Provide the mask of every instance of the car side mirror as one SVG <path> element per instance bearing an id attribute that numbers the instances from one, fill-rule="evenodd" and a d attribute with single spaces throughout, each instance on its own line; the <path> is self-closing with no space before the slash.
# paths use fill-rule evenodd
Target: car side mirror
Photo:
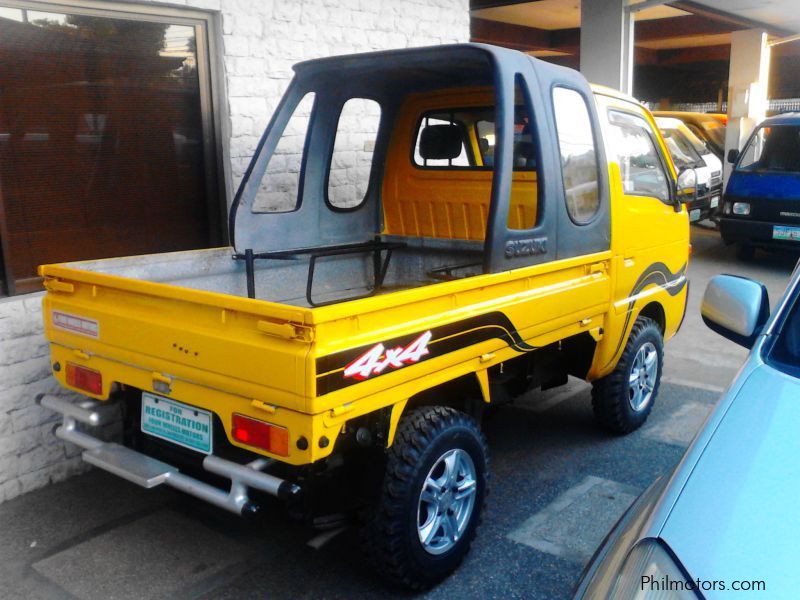
<path id="1" fill-rule="evenodd" d="M 678 173 L 676 188 L 676 201 L 675 210 L 680 212 L 681 204 L 694 201 L 697 196 L 697 175 L 695 169 L 690 167 L 682 168 Z"/>
<path id="2" fill-rule="evenodd" d="M 733 148 L 728 151 L 727 158 L 727 162 L 731 164 L 735 164 L 737 161 L 739 157 L 739 150 L 734 148 Z"/>
<path id="3" fill-rule="evenodd" d="M 767 289 L 763 284 L 747 278 L 731 275 L 716 275 L 708 284 L 701 305 L 701 313 L 703 320 L 709 328 L 730 340 L 750 349 L 769 318 L 769 301 Z"/>

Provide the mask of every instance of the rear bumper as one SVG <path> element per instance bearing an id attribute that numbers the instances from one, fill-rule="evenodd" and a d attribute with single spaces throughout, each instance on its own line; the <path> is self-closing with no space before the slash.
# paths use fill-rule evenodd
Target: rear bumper
<path id="1" fill-rule="evenodd" d="M 302 489 L 296 484 L 263 472 L 275 461 L 267 458 L 262 458 L 243 465 L 212 455 L 206 456 L 202 463 L 203 468 L 210 473 L 230 480 L 229 490 L 224 490 L 179 472 L 176 467 L 116 443 L 106 442 L 78 429 L 78 422 L 94 427 L 107 423 L 113 412 L 109 403 L 91 400 L 75 404 L 50 395 L 44 395 L 36 399 L 42 406 L 61 414 L 64 420 L 55 431 L 57 436 L 84 449 L 82 456 L 84 461 L 145 488 L 167 485 L 236 514 L 245 515 L 257 512 L 258 506 L 250 497 L 250 490 L 256 490 L 284 499 L 290 499 L 299 495 Z"/>
<path id="2" fill-rule="evenodd" d="M 721 218 L 719 222 L 720 233 L 724 241 L 728 243 L 745 243 L 759 246 L 781 248 L 800 251 L 800 243 L 789 241 L 773 239 L 773 226 L 780 225 L 797 226 L 792 224 L 776 223 L 750 220 L 746 219 Z"/>

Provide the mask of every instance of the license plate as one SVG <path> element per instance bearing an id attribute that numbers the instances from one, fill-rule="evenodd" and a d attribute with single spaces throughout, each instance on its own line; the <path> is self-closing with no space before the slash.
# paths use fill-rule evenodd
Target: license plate
<path id="1" fill-rule="evenodd" d="M 800 227 L 778 226 L 773 226 L 773 239 L 779 240 L 800 241 Z"/>
<path id="2" fill-rule="evenodd" d="M 699 209 L 694 209 L 689 212 L 689 218 L 690 222 L 698 221 L 700 218 L 701 214 L 701 210 Z"/>
<path id="3" fill-rule="evenodd" d="M 141 430 L 150 435 L 205 454 L 210 454 L 212 450 L 212 416 L 210 412 L 183 404 L 148 392 L 142 392 Z"/>
<path id="4" fill-rule="evenodd" d="M 713 196 L 710 203 L 710 208 L 717 208 L 719 205 L 720 197 L 718 196 Z"/>

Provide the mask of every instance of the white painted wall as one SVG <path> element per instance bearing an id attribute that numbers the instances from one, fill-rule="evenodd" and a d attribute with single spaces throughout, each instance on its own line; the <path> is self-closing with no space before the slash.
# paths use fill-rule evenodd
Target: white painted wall
<path id="1" fill-rule="evenodd" d="M 291 65 L 301 60 L 332 55 L 375 50 L 469 41 L 468 0 L 187 0 L 170 4 L 217 12 L 220 16 L 225 85 L 227 90 L 226 127 L 222 133 L 225 157 L 229 157 L 233 186 L 238 185 L 263 129 L 287 85 L 292 73 Z M 51 434 L 56 421 L 52 414 L 34 404 L 34 397 L 41 392 L 69 396 L 51 377 L 47 346 L 42 334 L 41 315 L 41 293 L 0 300 L 0 502 L 55 481 L 61 480 L 85 469 L 75 447 L 67 447 Z M 342 162 L 342 169 L 359 167 L 350 165 L 346 156 Z M 357 138 L 354 145 L 363 148 L 364 142 Z"/>

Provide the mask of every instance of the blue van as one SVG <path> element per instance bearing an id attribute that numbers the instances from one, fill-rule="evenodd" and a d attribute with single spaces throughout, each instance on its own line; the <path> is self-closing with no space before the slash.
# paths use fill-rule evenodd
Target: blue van
<path id="1" fill-rule="evenodd" d="M 738 243 L 740 258 L 752 258 L 756 247 L 779 247 L 800 250 L 800 113 L 789 113 L 765 119 L 755 130 L 742 151 L 731 150 L 728 155 L 728 161 L 735 164 L 725 191 L 720 226 L 721 236 L 726 243 Z"/>

